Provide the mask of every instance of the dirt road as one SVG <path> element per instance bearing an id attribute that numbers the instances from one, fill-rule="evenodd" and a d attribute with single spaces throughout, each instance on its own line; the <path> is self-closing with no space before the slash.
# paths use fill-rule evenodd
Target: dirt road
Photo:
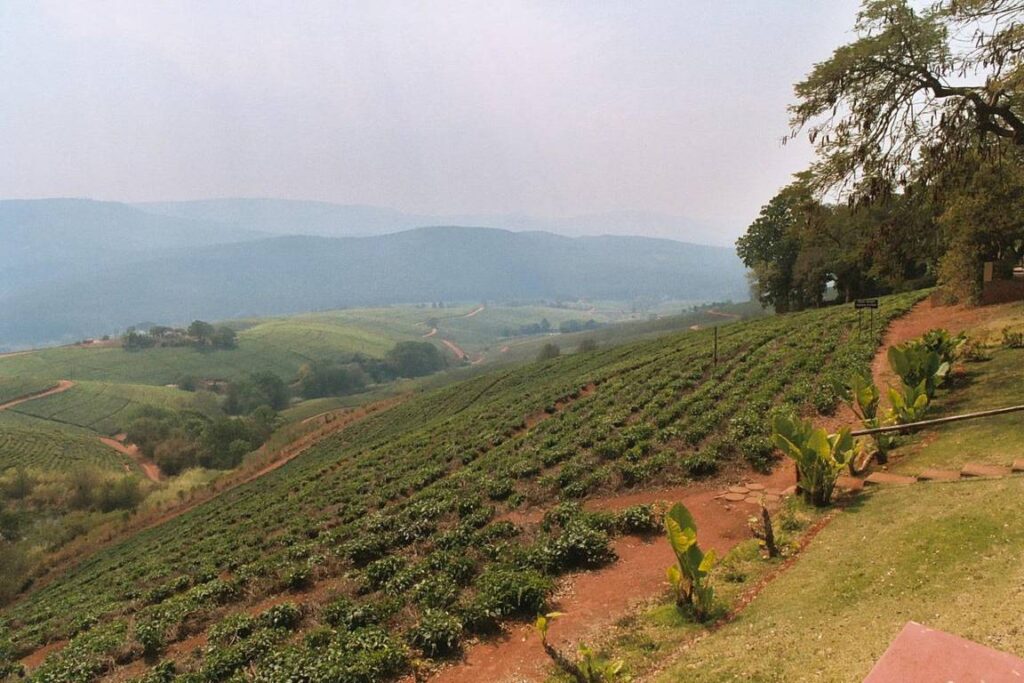
<path id="1" fill-rule="evenodd" d="M 0 405 L 0 411 L 8 409 L 27 402 L 63 392 L 75 386 L 75 382 L 68 380 L 60 380 L 57 385 L 48 389 L 23 396 L 4 403 Z"/>

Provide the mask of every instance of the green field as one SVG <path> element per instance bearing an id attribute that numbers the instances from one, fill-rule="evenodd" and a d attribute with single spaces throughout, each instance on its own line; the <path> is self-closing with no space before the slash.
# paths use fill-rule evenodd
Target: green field
<path id="1" fill-rule="evenodd" d="M 10 409 L 9 411 L 62 424 L 85 428 L 104 435 L 111 435 L 125 428 L 135 410 L 144 405 L 149 405 L 175 409 L 183 409 L 196 406 L 197 395 L 174 388 L 109 382 L 81 381 L 66 391 L 23 403 Z"/>
<path id="2" fill-rule="evenodd" d="M 57 383 L 33 377 L 9 376 L 7 377 L 0 377 L 0 404 L 28 395 L 43 391 L 55 385 Z"/>
<path id="3" fill-rule="evenodd" d="M 94 433 L 68 425 L 62 425 L 9 411 L 0 411 L 0 472 L 10 467 L 29 467 L 44 470 L 65 470 L 78 465 L 95 465 L 112 471 L 123 472 L 127 466 L 134 469 L 133 461 L 111 448 L 102 444 Z"/>
<path id="4" fill-rule="evenodd" d="M 825 388 L 871 360 L 878 339 L 849 337 L 856 315 L 844 306 L 721 327 L 718 366 L 711 364 L 711 330 L 683 333 L 482 375 L 462 383 L 416 396 L 321 443 L 287 465 L 168 522 L 95 554 L 74 570 L 5 610 L 16 651 L 26 653 L 46 641 L 79 634 L 35 674 L 41 680 L 91 680 L 111 666 L 109 652 L 159 651 L 182 634 L 181 623 L 215 625 L 250 601 L 281 593 L 288 586 L 345 575 L 349 599 L 380 608 L 368 626 L 351 634 L 314 607 L 295 627 L 306 630 L 323 624 L 318 646 L 287 648 L 288 631 L 257 632 L 265 647 L 243 637 L 229 653 L 218 645 L 193 665 L 218 680 L 243 665 L 263 676 L 303 675 L 318 666 L 363 666 L 369 680 L 390 678 L 402 668 L 431 622 L 467 634 L 488 629 L 494 618 L 533 616 L 561 571 L 588 564 L 563 549 L 577 543 L 568 531 L 517 527 L 494 519 L 505 511 L 531 503 L 549 505 L 623 487 L 687 480 L 734 461 L 763 464 L 769 453 L 766 416 L 776 403 L 809 412 L 834 408 L 835 397 L 824 400 Z M 901 315 L 920 294 L 884 299 L 882 317 Z M 608 543 L 600 531 L 587 542 Z"/>

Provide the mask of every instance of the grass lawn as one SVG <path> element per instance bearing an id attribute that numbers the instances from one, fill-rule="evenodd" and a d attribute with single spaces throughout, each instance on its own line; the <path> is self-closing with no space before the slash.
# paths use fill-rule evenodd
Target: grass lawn
<path id="1" fill-rule="evenodd" d="M 1024 655 L 1024 632 L 1018 619 L 1024 608 L 1024 563 L 1021 558 L 1024 538 L 1024 476 L 1011 479 L 927 484 L 877 491 L 840 515 L 821 533 L 795 565 L 766 587 L 763 593 L 733 622 L 682 651 L 657 680 L 670 681 L 860 681 L 907 620 L 914 620 L 1017 655 Z"/>
<path id="2" fill-rule="evenodd" d="M 928 468 L 958 469 L 968 462 L 979 462 L 1009 465 L 1016 459 L 1024 458 L 1024 444 L 1020 441 L 1024 430 L 1024 412 L 939 426 L 911 440 L 904 446 L 892 452 L 893 460 L 890 470 L 899 473 L 915 475 Z M 965 366 L 966 373 L 951 391 L 940 392 L 929 418 L 1024 404 L 1024 387 L 1021 383 L 1024 349 L 1000 349 L 993 350 L 991 360 L 980 363 L 970 363 Z"/>

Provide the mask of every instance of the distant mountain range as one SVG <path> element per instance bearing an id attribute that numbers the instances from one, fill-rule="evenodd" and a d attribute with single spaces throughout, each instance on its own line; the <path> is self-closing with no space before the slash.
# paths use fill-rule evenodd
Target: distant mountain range
<path id="1" fill-rule="evenodd" d="M 214 319 L 407 302 L 601 298 L 625 300 L 652 297 L 716 300 L 748 298 L 744 269 L 732 249 L 635 236 L 568 237 L 539 231 L 516 232 L 484 227 L 420 227 L 406 230 L 398 220 L 403 214 L 375 208 L 270 200 L 226 200 L 140 205 L 63 199 L 0 202 L 0 349 L 61 342 L 118 331 L 140 319 L 182 324 L 195 318 Z M 371 233 L 365 236 L 322 236 L 304 233 Z"/>
<path id="2" fill-rule="evenodd" d="M 725 226 L 717 226 L 681 217 L 647 212 L 623 211 L 549 219 L 520 214 L 470 214 L 432 215 L 404 213 L 393 209 L 362 205 L 345 205 L 312 201 L 269 199 L 216 199 L 191 201 L 138 203 L 133 206 L 149 212 L 207 222 L 215 222 L 241 229 L 255 230 L 282 235 L 295 234 L 341 237 L 378 235 L 427 226 L 453 225 L 497 228 L 518 231 L 545 231 L 568 236 L 627 235 L 667 238 L 686 242 L 732 246 L 733 238 Z"/>

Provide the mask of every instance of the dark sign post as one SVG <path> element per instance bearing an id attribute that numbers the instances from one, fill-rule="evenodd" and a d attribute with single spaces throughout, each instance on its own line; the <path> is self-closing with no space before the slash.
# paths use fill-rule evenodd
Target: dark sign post
<path id="1" fill-rule="evenodd" d="M 869 299 L 859 299 L 855 300 L 855 309 L 858 313 L 858 335 L 859 337 L 861 326 L 861 311 L 864 309 L 870 309 L 870 323 L 869 332 L 873 332 L 874 320 L 874 311 L 878 308 L 879 302 L 877 298 L 871 298 Z"/>

